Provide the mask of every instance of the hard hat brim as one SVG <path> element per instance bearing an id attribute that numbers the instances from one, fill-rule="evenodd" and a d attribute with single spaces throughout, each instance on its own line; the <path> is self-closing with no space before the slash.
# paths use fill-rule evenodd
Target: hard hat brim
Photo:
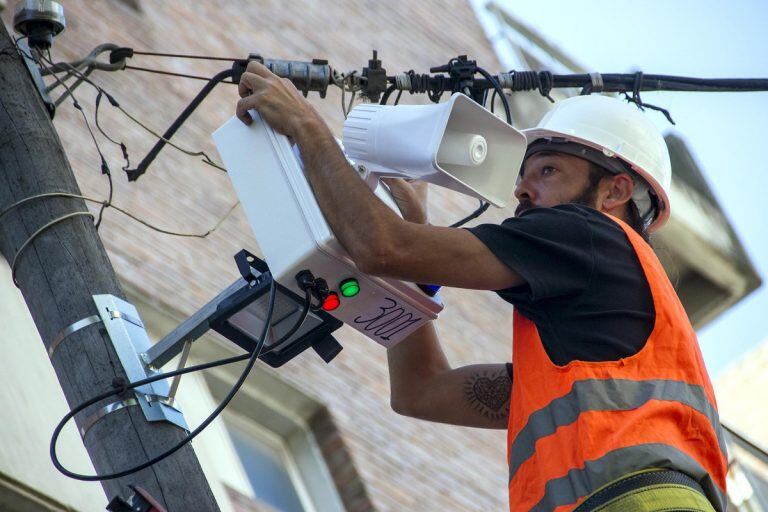
<path id="1" fill-rule="evenodd" d="M 652 176 L 644 169 L 636 165 L 634 165 L 619 152 L 608 151 L 600 145 L 569 133 L 561 132 L 548 129 L 536 128 L 531 128 L 522 130 L 526 138 L 529 146 L 538 139 L 547 139 L 555 137 L 578 143 L 597 150 L 603 152 L 606 156 L 619 158 L 646 181 L 655 195 L 657 200 L 657 214 L 647 228 L 647 232 L 652 232 L 664 225 L 669 218 L 671 213 L 670 202 L 664 187 Z"/>

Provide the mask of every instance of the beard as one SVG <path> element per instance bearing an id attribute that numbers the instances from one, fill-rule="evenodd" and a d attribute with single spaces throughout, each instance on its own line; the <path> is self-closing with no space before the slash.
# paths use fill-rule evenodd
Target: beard
<path id="1" fill-rule="evenodd" d="M 596 202 L 599 182 L 590 182 L 586 187 L 578 194 L 570 200 L 566 200 L 558 204 L 578 204 L 594 208 Z M 525 212 L 531 209 L 539 207 L 526 198 L 522 198 L 515 210 L 514 216 L 518 217 Z"/>
<path id="2" fill-rule="evenodd" d="M 524 198 L 519 201 L 519 203 L 514 212 L 514 216 L 519 217 L 523 213 L 531 209 L 537 207 L 529 200 Z"/>
<path id="3" fill-rule="evenodd" d="M 574 198 L 566 203 L 574 204 L 578 204 L 594 208 L 596 204 L 597 198 L 598 187 L 598 183 L 591 183 L 586 186 L 584 190 Z"/>

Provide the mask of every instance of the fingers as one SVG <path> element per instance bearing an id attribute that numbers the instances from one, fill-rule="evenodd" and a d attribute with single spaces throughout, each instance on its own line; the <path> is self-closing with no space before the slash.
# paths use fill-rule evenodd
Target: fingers
<path id="1" fill-rule="evenodd" d="M 252 94 L 248 96 L 243 98 L 242 98 L 237 102 L 236 109 L 236 114 L 239 119 L 247 125 L 250 125 L 252 122 L 252 117 L 248 111 L 251 109 L 256 109 L 259 101 L 259 96 L 256 94 Z"/>
<path id="2" fill-rule="evenodd" d="M 270 82 L 265 78 L 252 72 L 244 72 L 238 85 L 238 91 L 241 98 L 237 103 L 236 110 L 237 117 L 247 125 L 251 124 L 252 119 L 247 110 L 256 108 L 261 94 Z"/>
<path id="3" fill-rule="evenodd" d="M 243 98 L 264 87 L 268 80 L 259 75 L 245 71 L 241 77 L 238 87 L 239 96 Z"/>
<path id="4" fill-rule="evenodd" d="M 246 72 L 258 75 L 264 78 L 274 77 L 275 75 L 265 66 L 260 62 L 254 60 L 249 62 L 246 69 Z"/>

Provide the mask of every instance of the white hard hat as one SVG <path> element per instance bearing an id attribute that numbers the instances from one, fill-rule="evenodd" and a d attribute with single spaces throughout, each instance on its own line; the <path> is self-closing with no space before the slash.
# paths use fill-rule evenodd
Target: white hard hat
<path id="1" fill-rule="evenodd" d="M 646 182 L 653 197 L 648 196 L 646 187 L 637 187 L 633 198 L 642 216 L 644 203 L 654 205 L 656 210 L 647 228 L 649 232 L 659 229 L 670 216 L 668 193 L 671 183 L 671 166 L 668 148 L 659 130 L 636 107 L 618 99 L 600 95 L 585 95 L 572 97 L 558 102 L 542 119 L 536 127 L 524 130 L 529 146 L 537 140 L 552 139 L 578 143 L 599 150 L 607 157 L 620 159 L 625 163 Z"/>

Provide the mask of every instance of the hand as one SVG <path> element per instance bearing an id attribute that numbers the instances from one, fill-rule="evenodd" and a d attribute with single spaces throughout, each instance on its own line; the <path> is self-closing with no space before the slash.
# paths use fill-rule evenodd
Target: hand
<path id="1" fill-rule="evenodd" d="M 241 98 L 237 103 L 236 112 L 237 117 L 247 125 L 251 125 L 252 119 L 247 110 L 255 109 L 273 129 L 295 140 L 297 139 L 303 127 L 312 122 L 324 123 L 320 115 L 288 79 L 282 79 L 274 74 L 264 65 L 256 61 L 251 61 L 243 74 L 239 83 L 239 94 Z"/>
<path id="2" fill-rule="evenodd" d="M 428 183 L 420 181 L 411 181 L 400 178 L 383 178 L 382 180 L 389 189 L 392 196 L 406 221 L 422 224 L 427 224 L 427 205 Z"/>

